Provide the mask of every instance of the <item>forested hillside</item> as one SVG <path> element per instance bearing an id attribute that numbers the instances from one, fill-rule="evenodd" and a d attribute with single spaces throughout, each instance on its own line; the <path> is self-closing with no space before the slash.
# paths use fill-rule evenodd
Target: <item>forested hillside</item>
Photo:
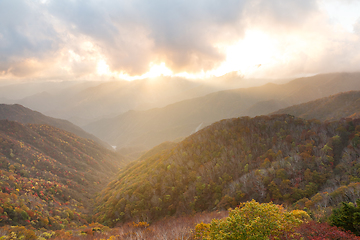
<path id="1" fill-rule="evenodd" d="M 86 132 L 79 127 L 66 120 L 54 118 L 46 116 L 39 112 L 30 109 L 18 104 L 9 105 L 5 104 L 0 104 L 0 120 L 5 119 L 19 122 L 25 124 L 45 124 L 50 125 L 75 134 L 81 137 L 91 139 L 105 146 L 110 147 L 109 145 L 103 142 L 99 139 L 93 135 Z"/>
<path id="2" fill-rule="evenodd" d="M 360 91 L 350 91 L 348 92 L 341 93 L 324 98 L 319 99 L 309 102 L 281 109 L 271 114 L 290 114 L 299 117 L 307 119 L 318 119 L 324 121 L 326 120 L 330 121 L 339 120 L 342 118 L 360 118 Z"/>
<path id="3" fill-rule="evenodd" d="M 0 225 L 25 225 L 29 227 L 55 229 L 67 228 L 85 224 L 89 219 L 88 213 L 90 213 L 95 193 L 99 191 L 109 182 L 111 178 L 125 162 L 121 156 L 103 147 L 91 140 L 81 138 L 73 134 L 48 125 L 23 125 L 16 122 L 0 119 Z"/>
<path id="4" fill-rule="evenodd" d="M 179 215 L 234 207 L 240 202 L 254 199 L 260 202 L 272 201 L 276 203 L 293 204 L 310 207 L 322 205 L 327 206 L 349 199 L 359 197 L 360 163 L 360 119 L 324 123 L 318 120 L 308 121 L 288 115 L 275 115 L 251 118 L 245 117 L 220 121 L 190 136 L 173 148 L 162 152 L 130 165 L 120 171 L 116 180 L 112 181 L 97 199 L 97 209 L 96 220 L 111 225 L 116 223 L 137 220 L 150 221 L 170 215 Z"/>

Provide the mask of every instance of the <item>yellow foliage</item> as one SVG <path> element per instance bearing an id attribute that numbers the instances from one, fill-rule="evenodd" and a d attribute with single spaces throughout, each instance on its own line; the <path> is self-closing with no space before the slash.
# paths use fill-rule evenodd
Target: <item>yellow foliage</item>
<path id="1" fill-rule="evenodd" d="M 245 240 L 254 239 L 267 239 L 271 236 L 279 236 L 282 232 L 290 231 L 302 223 L 310 218 L 306 212 L 300 210 L 296 210 L 289 212 L 285 210 L 282 206 L 271 203 L 262 203 L 264 204 L 257 203 L 254 199 L 252 201 L 240 204 L 240 206 L 234 210 L 230 210 L 229 217 L 219 220 L 214 220 L 209 224 L 199 223 L 195 229 L 195 239 L 221 240 L 222 239 L 241 239 Z"/>
<path id="2" fill-rule="evenodd" d="M 136 223 L 134 222 L 132 223 L 133 227 L 138 228 L 146 228 L 150 225 L 146 222 L 140 222 Z"/>

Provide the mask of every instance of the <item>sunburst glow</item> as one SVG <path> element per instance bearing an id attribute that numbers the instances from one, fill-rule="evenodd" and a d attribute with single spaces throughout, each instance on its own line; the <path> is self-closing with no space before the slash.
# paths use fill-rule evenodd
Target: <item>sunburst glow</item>
<path id="1" fill-rule="evenodd" d="M 125 80 L 130 81 L 140 79 L 151 78 L 155 78 L 161 76 L 173 76 L 173 72 L 167 67 L 166 66 L 164 62 L 157 64 L 150 63 L 149 70 L 149 71 L 142 75 L 136 76 L 131 76 L 125 73 L 112 72 L 109 67 L 105 60 L 99 60 L 97 66 L 97 74 L 101 76 L 105 76 L 114 77 Z"/>
<path id="2" fill-rule="evenodd" d="M 111 72 L 109 67 L 105 60 L 100 60 L 99 62 L 98 60 L 97 69 L 97 74 L 101 76 L 104 75 L 112 75 L 112 72 Z"/>
<path id="3" fill-rule="evenodd" d="M 269 64 L 274 60 L 277 49 L 276 42 L 263 32 L 257 31 L 248 31 L 243 39 L 231 46 L 223 45 L 219 44 L 218 48 L 226 54 L 226 61 L 222 63 L 219 68 L 209 71 L 200 71 L 197 73 L 186 73 L 188 72 L 175 73 L 165 65 L 167 64 L 163 62 L 159 64 L 149 63 L 149 71 L 140 76 L 131 76 L 125 73 L 111 72 L 107 63 L 103 60 L 98 61 L 97 72 L 100 75 L 104 75 L 116 77 L 129 81 L 138 79 L 151 78 L 162 76 L 174 76 L 188 78 L 206 78 L 215 76 L 219 76 L 236 71 L 242 74 L 250 74 L 264 65 Z"/>
<path id="4" fill-rule="evenodd" d="M 246 33 L 245 37 L 234 45 L 230 46 L 226 46 L 222 47 L 226 53 L 226 60 L 219 68 L 212 71 L 212 75 L 219 76 L 223 75 L 230 72 L 237 71 L 243 74 L 247 74 L 251 73 L 256 70 L 260 67 L 264 65 L 268 64 L 272 62 L 277 51 L 276 42 L 263 32 L 257 31 L 250 31 Z"/>
<path id="5" fill-rule="evenodd" d="M 173 73 L 169 68 L 168 69 L 163 61 L 160 65 L 156 65 L 151 63 L 150 66 L 151 66 L 150 70 L 146 74 L 142 75 L 142 77 L 147 78 L 152 78 L 157 77 L 162 75 L 165 76 L 171 76 Z"/>

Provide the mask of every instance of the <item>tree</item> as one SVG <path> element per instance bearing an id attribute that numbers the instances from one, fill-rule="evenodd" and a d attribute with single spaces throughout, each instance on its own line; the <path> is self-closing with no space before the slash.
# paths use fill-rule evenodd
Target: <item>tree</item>
<path id="1" fill-rule="evenodd" d="M 240 204 L 240 206 L 230 211 L 229 215 L 226 219 L 214 220 L 209 224 L 202 223 L 197 225 L 195 229 L 197 239 L 219 240 L 224 239 L 229 240 L 242 239 L 247 240 L 254 239 L 267 239 L 271 236 L 278 236 L 287 231 L 290 231 L 301 224 L 304 219 L 308 219 L 310 218 L 306 212 L 298 210 L 295 210 L 291 212 L 286 211 L 282 206 L 271 203 L 265 203 L 261 204 L 253 200 L 252 201 Z"/>
<path id="2" fill-rule="evenodd" d="M 348 230 L 359 236 L 360 236 L 360 200 L 359 198 L 356 202 L 357 206 L 356 206 L 351 202 L 348 203 L 342 202 L 342 206 L 340 208 L 334 209 L 332 214 L 329 219 L 331 223 L 331 225 L 339 227 L 345 230 Z"/>

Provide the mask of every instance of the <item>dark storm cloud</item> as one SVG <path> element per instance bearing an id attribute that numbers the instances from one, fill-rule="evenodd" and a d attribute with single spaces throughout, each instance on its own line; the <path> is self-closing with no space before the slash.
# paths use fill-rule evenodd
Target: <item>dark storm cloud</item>
<path id="1" fill-rule="evenodd" d="M 76 40 L 85 38 L 96 46 L 104 57 L 112 70 L 124 71 L 133 74 L 141 74 L 147 71 L 150 62 L 158 63 L 166 62 L 167 66 L 176 71 L 196 72 L 202 69 L 209 70 L 220 64 L 226 58 L 215 45 L 219 43 L 228 44 L 233 43 L 241 38 L 248 24 L 255 23 L 259 25 L 269 23 L 283 25 L 288 27 L 295 26 L 305 19 L 308 14 L 317 8 L 314 0 L 204 0 L 175 0 L 171 1 L 163 0 L 146 1 L 142 0 L 123 0 L 119 1 L 111 0 L 49 0 L 44 3 L 34 0 L 0 0 L 0 71 L 16 71 L 21 72 L 21 67 L 14 67 L 26 65 L 25 59 L 33 58 L 39 61 L 44 61 L 48 58 L 56 58 L 59 50 L 63 48 L 69 48 L 81 56 L 81 51 L 76 51 Z M 92 65 L 88 62 L 86 66 Z"/>

